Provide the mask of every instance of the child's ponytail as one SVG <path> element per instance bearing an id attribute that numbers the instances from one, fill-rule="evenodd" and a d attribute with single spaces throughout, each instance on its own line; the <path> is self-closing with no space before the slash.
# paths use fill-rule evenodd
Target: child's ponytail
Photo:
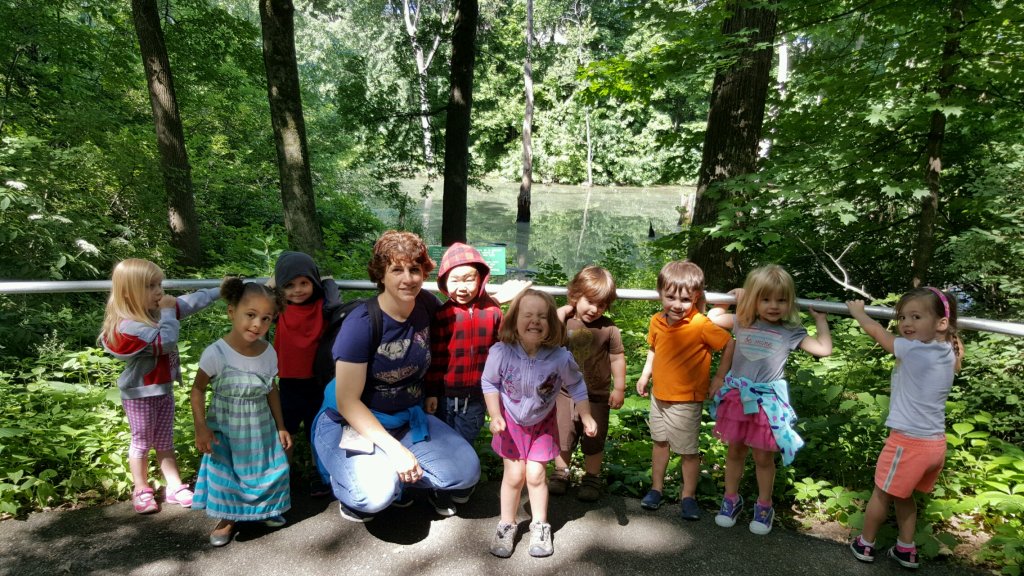
<path id="1" fill-rule="evenodd" d="M 958 302 L 955 295 L 930 286 L 925 288 L 930 291 L 940 303 L 935 309 L 941 312 L 941 315 L 947 319 L 947 329 L 945 333 L 945 340 L 952 346 L 956 360 L 954 369 L 957 373 L 961 367 L 963 355 L 963 345 L 958 334 L 957 322 L 958 314 Z"/>

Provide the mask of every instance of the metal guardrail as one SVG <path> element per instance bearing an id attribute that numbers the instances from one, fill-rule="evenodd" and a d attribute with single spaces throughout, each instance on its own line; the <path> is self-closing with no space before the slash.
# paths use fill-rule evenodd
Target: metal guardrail
<path id="1" fill-rule="evenodd" d="M 112 283 L 108 280 L 90 281 L 0 281 L 0 295 L 11 294 L 29 294 L 99 292 L 109 291 Z M 1024 324 L 961 316 L 958 320 L 958 328 L 1017 336 L 1024 336 Z M 811 307 L 818 311 L 836 315 L 850 315 L 845 303 L 817 300 L 797 299 L 797 304 L 802 310 Z M 222 280 L 164 280 L 163 287 L 168 290 L 192 290 L 219 286 Z M 637 289 L 617 289 L 618 298 L 624 300 L 647 300 L 656 301 L 660 298 L 655 290 Z M 375 284 L 367 280 L 335 280 L 341 290 L 375 291 Z M 887 320 L 894 318 L 896 312 L 891 308 L 876 306 L 865 306 L 866 313 L 873 318 Z M 735 298 L 728 294 L 708 292 L 705 297 L 710 304 L 735 303 Z M 561 287 L 534 286 L 534 288 L 555 296 L 566 296 L 566 289 Z M 424 288 L 433 292 L 438 292 L 436 282 L 424 282 Z M 251 278 L 252 281 L 266 282 L 267 278 Z M 488 285 L 489 291 L 496 291 L 498 285 Z"/>

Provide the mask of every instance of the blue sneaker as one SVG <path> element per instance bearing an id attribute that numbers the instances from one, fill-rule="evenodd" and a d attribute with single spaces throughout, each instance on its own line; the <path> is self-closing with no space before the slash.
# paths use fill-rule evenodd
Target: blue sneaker
<path id="1" fill-rule="evenodd" d="M 743 504 L 743 499 L 739 495 L 734 503 L 727 498 L 723 498 L 722 504 L 719 512 L 715 517 L 716 524 L 721 527 L 730 528 L 734 526 L 738 517 L 742 510 Z"/>
<path id="2" fill-rule="evenodd" d="M 663 498 L 661 492 L 657 490 L 651 489 L 643 498 L 641 501 L 641 507 L 648 510 L 657 510 L 661 506 Z"/>
<path id="3" fill-rule="evenodd" d="M 681 504 L 681 508 L 680 515 L 683 520 L 695 521 L 700 519 L 701 513 L 698 503 L 694 498 L 688 497 L 683 497 Z"/>
<path id="4" fill-rule="evenodd" d="M 755 502 L 754 517 L 749 526 L 749 530 L 753 533 L 759 535 L 766 535 L 771 532 L 774 516 L 774 510 L 773 506 L 762 506 L 759 502 Z"/>

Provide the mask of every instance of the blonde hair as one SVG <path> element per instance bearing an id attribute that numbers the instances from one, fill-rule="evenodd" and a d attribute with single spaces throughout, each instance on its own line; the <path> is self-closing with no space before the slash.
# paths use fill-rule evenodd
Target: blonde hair
<path id="1" fill-rule="evenodd" d="M 789 313 L 782 319 L 783 323 L 791 325 L 800 323 L 800 314 L 796 303 L 795 284 L 790 274 L 778 265 L 768 265 L 753 270 L 748 274 L 743 287 L 744 292 L 736 308 L 736 318 L 740 325 L 746 327 L 752 325 L 757 318 L 757 303 L 762 297 L 780 295 L 789 302 Z"/>
<path id="2" fill-rule="evenodd" d="M 581 297 L 585 297 L 593 304 L 601 306 L 607 310 L 617 298 L 616 285 L 614 279 L 609 271 L 599 266 L 589 265 L 580 270 L 570 282 L 567 288 L 568 301 L 574 308 Z"/>
<path id="3" fill-rule="evenodd" d="M 155 264 L 146 259 L 125 259 L 114 266 L 111 277 L 112 284 L 110 295 L 107 301 L 100 339 L 112 344 L 118 339 L 120 323 L 125 320 L 132 320 L 153 326 L 157 326 L 158 316 L 151 308 L 147 300 L 149 284 L 156 278 L 163 278 L 163 271 Z"/>
<path id="4" fill-rule="evenodd" d="M 517 330 L 517 324 L 521 301 L 527 297 L 534 296 L 543 299 L 547 307 L 548 333 L 546 337 L 541 343 L 541 347 L 557 347 L 563 345 L 565 337 L 565 327 L 563 323 L 558 321 L 557 307 L 552 296 L 544 292 L 532 288 L 523 291 L 514 298 L 500 325 L 498 335 L 501 342 L 511 345 L 520 342 Z"/>
<path id="5" fill-rule="evenodd" d="M 656 286 L 659 297 L 668 293 L 676 293 L 685 290 L 693 302 L 694 306 L 698 312 L 703 312 L 706 308 L 705 285 L 705 278 L 702 269 L 696 264 L 687 260 L 682 261 L 672 261 L 664 265 L 659 273 Z"/>
<path id="6" fill-rule="evenodd" d="M 924 300 L 937 318 L 947 318 L 947 328 L 943 335 L 945 341 L 952 346 L 955 357 L 955 372 L 960 371 L 964 352 L 962 343 L 958 335 L 957 321 L 958 313 L 958 303 L 956 297 L 951 293 L 931 287 L 917 287 L 903 294 L 895 306 L 895 318 L 898 319 L 905 305 L 912 300 Z"/>

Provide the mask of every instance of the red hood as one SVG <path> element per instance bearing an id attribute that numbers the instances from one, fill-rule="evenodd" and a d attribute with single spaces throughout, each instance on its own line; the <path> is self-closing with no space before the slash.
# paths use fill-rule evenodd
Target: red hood
<path id="1" fill-rule="evenodd" d="M 446 282 L 448 273 L 454 268 L 465 265 L 471 265 L 477 268 L 480 274 L 479 291 L 476 297 L 486 293 L 486 286 L 490 276 L 490 269 L 479 252 L 471 246 L 456 242 L 449 247 L 442 258 L 437 279 L 438 288 L 445 296 L 449 296 Z"/>

